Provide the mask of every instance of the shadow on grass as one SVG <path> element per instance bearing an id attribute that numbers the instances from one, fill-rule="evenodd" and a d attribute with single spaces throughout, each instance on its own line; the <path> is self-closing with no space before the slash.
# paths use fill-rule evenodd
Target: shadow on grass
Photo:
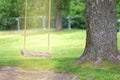
<path id="1" fill-rule="evenodd" d="M 76 63 L 77 58 L 72 58 L 68 57 L 66 58 L 58 58 L 54 59 L 56 62 L 57 60 L 57 62 L 54 67 L 54 71 L 57 72 L 62 72 L 65 73 L 63 72 L 68 73 L 74 73 L 80 70 L 80 66 Z"/>
<path id="2" fill-rule="evenodd" d="M 36 58 L 38 59 L 33 58 L 35 59 L 29 58 L 25 59 L 14 59 L 4 60 L 0 61 L 0 66 L 8 66 L 19 67 L 32 70 L 36 70 L 45 69 L 49 69 L 53 67 L 53 65 L 54 61 L 46 59 L 40 59 Z"/>
<path id="3" fill-rule="evenodd" d="M 28 58 L 24 59 L 4 59 L 0 61 L 0 66 L 10 66 L 21 67 L 29 69 L 37 70 L 42 69 L 54 70 L 56 72 L 74 72 L 78 71 L 79 68 L 77 64 L 76 66 L 75 63 L 74 65 L 76 58 L 59 58 L 47 59 L 33 58 Z"/>
<path id="4" fill-rule="evenodd" d="M 10 59 L 12 60 L 6 60 L 8 59 L 0 61 L 0 66 L 11 66 L 20 67 L 32 70 L 52 70 L 56 72 L 63 73 L 75 74 L 82 80 L 86 80 L 90 78 L 94 79 L 95 80 L 119 80 L 120 76 L 119 77 L 120 73 L 120 72 L 117 71 L 120 71 L 120 70 L 119 66 L 112 66 L 114 65 L 108 66 L 111 64 L 107 62 L 105 62 L 105 66 L 99 67 L 94 67 L 89 64 L 91 63 L 86 63 L 82 65 L 76 63 L 76 59 L 78 58 L 65 57 L 67 58 L 59 58 L 47 59 L 33 58 L 19 59 L 14 60 Z"/>
<path id="5" fill-rule="evenodd" d="M 103 66 L 94 67 L 96 66 L 94 66 L 90 63 L 78 64 L 76 61 L 77 58 L 58 58 L 60 59 L 56 58 L 58 59 L 53 59 L 57 61 L 56 65 L 54 67 L 54 71 L 59 72 L 74 74 L 75 74 L 82 80 L 86 80 L 90 79 L 95 80 L 119 80 L 120 76 L 119 77 L 120 73 L 120 72 L 117 72 L 120 70 L 119 66 L 120 68 L 120 65 L 116 66 L 112 64 L 107 61 L 104 62 Z M 113 76 L 114 74 L 114 78 Z"/>

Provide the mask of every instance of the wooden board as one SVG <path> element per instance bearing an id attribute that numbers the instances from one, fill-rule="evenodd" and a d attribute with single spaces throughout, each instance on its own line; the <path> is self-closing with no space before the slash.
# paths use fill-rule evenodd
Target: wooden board
<path id="1" fill-rule="evenodd" d="M 38 52 L 26 51 L 21 51 L 21 54 L 24 56 L 30 56 L 34 57 L 47 58 L 51 58 L 52 57 L 50 53 L 46 52 Z"/>

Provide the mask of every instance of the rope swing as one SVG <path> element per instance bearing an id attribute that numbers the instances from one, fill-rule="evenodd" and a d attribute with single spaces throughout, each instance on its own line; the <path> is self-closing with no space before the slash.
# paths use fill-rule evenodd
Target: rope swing
<path id="1" fill-rule="evenodd" d="M 27 17 L 26 19 L 27 13 L 27 0 L 25 2 L 25 17 L 24 30 L 24 50 L 26 50 L 26 26 L 27 22 L 26 24 L 27 20 Z"/>
<path id="2" fill-rule="evenodd" d="M 49 12 L 48 19 L 49 17 L 48 24 L 48 52 L 50 52 L 50 27 L 51 19 L 50 21 L 51 17 L 51 0 L 49 0 Z"/>
<path id="3" fill-rule="evenodd" d="M 25 18 L 24 31 L 24 50 L 21 51 L 21 54 L 24 56 L 30 56 L 44 58 L 51 58 L 52 56 L 50 54 L 50 30 L 51 16 L 51 0 L 49 0 L 49 5 L 48 18 L 48 30 L 47 28 L 48 34 L 48 52 L 37 52 L 27 51 L 26 48 L 26 43 L 27 39 L 26 41 L 27 32 L 26 34 L 27 22 L 27 17 L 26 19 L 27 15 L 27 0 L 25 0 Z"/>

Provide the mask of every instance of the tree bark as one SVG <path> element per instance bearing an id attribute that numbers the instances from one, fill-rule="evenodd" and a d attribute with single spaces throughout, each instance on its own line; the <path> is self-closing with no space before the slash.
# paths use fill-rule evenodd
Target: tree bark
<path id="1" fill-rule="evenodd" d="M 117 32 L 116 21 L 117 23 L 116 14 L 116 0 L 86 0 L 86 6 L 85 13 L 87 29 L 86 33 L 87 35 L 86 40 L 86 44 L 85 49 L 83 54 L 80 58 L 81 62 L 87 61 L 89 60 L 93 60 L 95 65 L 98 64 L 99 64 L 105 59 L 107 59 L 115 63 L 119 63 L 118 62 L 120 59 L 119 53 L 117 47 Z"/>
<path id="2" fill-rule="evenodd" d="M 60 4 L 58 4 L 56 12 L 56 31 L 60 31 L 64 28 L 62 26 L 62 22 L 61 9 L 62 9 Z"/>

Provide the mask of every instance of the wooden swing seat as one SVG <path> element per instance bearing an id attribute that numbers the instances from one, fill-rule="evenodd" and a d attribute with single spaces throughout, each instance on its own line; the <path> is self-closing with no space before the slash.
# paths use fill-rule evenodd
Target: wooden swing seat
<path id="1" fill-rule="evenodd" d="M 48 52 L 35 52 L 29 51 L 25 51 L 26 49 L 26 34 L 27 36 L 26 31 L 26 29 L 27 25 L 26 27 L 27 19 L 26 20 L 27 12 L 27 0 L 25 0 L 25 19 L 24 32 L 24 50 L 22 51 L 21 52 L 22 55 L 25 56 L 39 57 L 42 58 L 51 58 L 52 57 L 50 53 L 49 54 L 50 42 L 50 38 L 49 40 L 50 36 L 50 24 L 51 20 L 50 22 L 51 16 L 50 18 L 51 14 L 51 0 L 49 0 L 49 10 L 48 23 Z"/>
<path id="2" fill-rule="evenodd" d="M 21 53 L 24 57 L 25 56 L 37 57 L 44 58 L 52 58 L 51 54 L 47 52 L 38 52 L 26 51 L 21 51 Z"/>

